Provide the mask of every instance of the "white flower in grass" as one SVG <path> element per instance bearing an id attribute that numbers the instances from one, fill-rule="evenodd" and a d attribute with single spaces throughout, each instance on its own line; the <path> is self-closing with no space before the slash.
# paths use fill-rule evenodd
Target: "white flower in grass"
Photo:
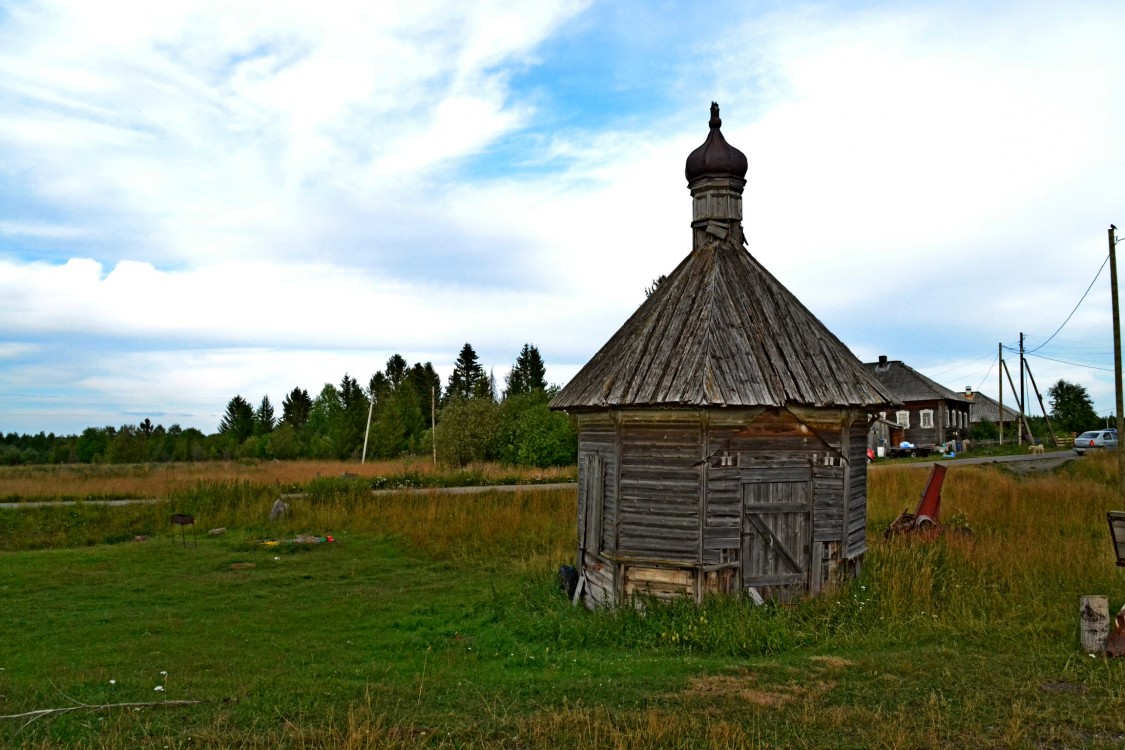
<path id="1" fill-rule="evenodd" d="M 168 672 L 166 671 L 162 671 L 159 673 L 163 676 L 167 676 Z"/>
<path id="2" fill-rule="evenodd" d="M 163 692 L 165 688 L 161 685 L 159 685 L 154 688 L 155 693 L 156 692 Z"/>
<path id="3" fill-rule="evenodd" d="M 114 685 L 116 684 L 116 680 L 112 679 L 108 681 L 110 685 Z"/>

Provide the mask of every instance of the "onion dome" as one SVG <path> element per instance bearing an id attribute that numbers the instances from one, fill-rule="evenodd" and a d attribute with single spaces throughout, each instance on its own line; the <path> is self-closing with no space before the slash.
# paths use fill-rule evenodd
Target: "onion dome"
<path id="1" fill-rule="evenodd" d="M 713 101 L 711 105 L 710 131 L 704 143 L 689 155 L 686 162 L 685 175 L 689 183 L 706 175 L 727 175 L 744 179 L 748 169 L 748 163 L 745 154 L 727 143 L 720 130 L 722 122 L 719 115 L 719 105 Z"/>

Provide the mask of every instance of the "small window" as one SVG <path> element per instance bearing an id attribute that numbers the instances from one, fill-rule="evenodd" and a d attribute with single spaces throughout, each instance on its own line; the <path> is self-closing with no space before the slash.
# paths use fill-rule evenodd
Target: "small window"
<path id="1" fill-rule="evenodd" d="M 920 427 L 925 428 L 934 428 L 934 419 L 933 421 L 934 412 L 930 409 L 920 411 Z"/>
<path id="2" fill-rule="evenodd" d="M 910 424 L 910 415 L 909 411 L 904 410 L 896 412 L 896 421 L 898 425 L 904 428 L 909 428 Z"/>

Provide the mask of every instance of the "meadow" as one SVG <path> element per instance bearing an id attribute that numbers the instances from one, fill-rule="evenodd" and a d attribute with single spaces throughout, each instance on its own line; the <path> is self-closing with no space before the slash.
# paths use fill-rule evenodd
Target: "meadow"
<path id="1" fill-rule="evenodd" d="M 92 503 L 0 511 L 0 713 L 6 717 L 42 709 L 73 709 L 49 715 L 0 719 L 1 747 L 306 748 L 700 748 L 1025 748 L 1118 747 L 1125 743 L 1125 664 L 1079 653 L 1077 603 L 1082 594 L 1108 594 L 1113 610 L 1125 603 L 1125 580 L 1113 562 L 1104 511 L 1125 507 L 1115 491 L 1112 457 L 1089 456 L 1049 474 L 1016 476 L 996 466 L 953 466 L 946 480 L 942 516 L 972 530 L 935 539 L 883 539 L 882 531 L 900 511 L 915 504 L 928 471 L 920 467 L 881 467 L 869 475 L 869 550 L 859 578 L 828 596 L 786 607 L 723 599 L 593 613 L 569 605 L 556 589 L 555 570 L 573 558 L 575 489 L 534 488 L 463 495 L 405 489 L 372 495 L 372 482 L 426 473 L 422 465 L 360 466 L 270 463 L 175 468 L 115 467 L 120 476 L 55 469 L 0 469 L 0 497 L 17 500 L 86 497 L 168 498 L 167 502 L 110 507 Z M 194 513 L 199 528 L 182 539 L 166 523 L 171 512 Z M 278 494 L 292 493 L 290 514 L 272 525 L 267 517 Z M 470 469 L 483 482 L 513 478 L 499 466 Z M 333 536 L 331 543 L 286 543 L 299 535 Z"/>

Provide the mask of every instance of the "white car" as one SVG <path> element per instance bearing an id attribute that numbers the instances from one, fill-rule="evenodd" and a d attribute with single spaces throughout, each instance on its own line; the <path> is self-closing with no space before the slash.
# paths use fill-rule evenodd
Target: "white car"
<path id="1" fill-rule="evenodd" d="M 1083 455 L 1087 451 L 1093 451 L 1116 450 L 1118 446 L 1118 438 L 1115 430 L 1096 430 L 1082 433 L 1074 440 L 1074 450 L 1079 455 Z"/>

